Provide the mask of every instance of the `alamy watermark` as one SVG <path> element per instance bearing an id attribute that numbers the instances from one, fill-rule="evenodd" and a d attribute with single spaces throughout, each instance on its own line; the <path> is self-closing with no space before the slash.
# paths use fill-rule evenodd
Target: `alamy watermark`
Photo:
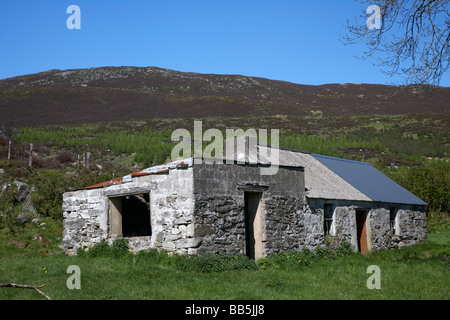
<path id="1" fill-rule="evenodd" d="M 366 272 L 367 274 L 371 274 L 368 278 L 366 282 L 366 285 L 368 289 L 381 289 L 381 271 L 378 265 L 371 265 L 367 268 Z"/>
<path id="2" fill-rule="evenodd" d="M 366 25 L 368 29 L 372 30 L 373 29 L 381 29 L 381 10 L 379 6 L 375 5 L 371 5 L 367 8 L 366 13 L 371 15 L 366 19 Z"/>
<path id="3" fill-rule="evenodd" d="M 81 29 L 81 10 L 79 6 L 75 5 L 71 5 L 67 7 L 66 12 L 68 14 L 72 14 L 67 18 L 66 23 L 67 28 L 71 30 L 74 29 Z"/>
<path id="4" fill-rule="evenodd" d="M 249 129 L 245 131 L 242 129 L 226 129 L 225 138 L 219 129 L 212 128 L 208 129 L 203 133 L 202 125 L 202 121 L 194 121 L 193 153 L 192 150 L 192 140 L 190 132 L 186 129 L 177 129 L 172 133 L 171 140 L 180 142 L 172 149 L 171 156 L 172 161 L 193 157 L 194 159 L 194 164 L 234 163 L 242 164 L 246 163 L 255 164 L 265 164 L 260 169 L 261 175 L 274 175 L 278 172 L 279 162 L 279 129 L 270 129 L 270 147 L 258 149 L 258 144 L 267 146 L 268 140 L 268 129 Z M 203 142 L 212 142 L 207 145 L 203 150 Z"/>
<path id="5" fill-rule="evenodd" d="M 65 272 L 72 275 L 67 278 L 66 284 L 67 288 L 71 290 L 74 289 L 81 289 L 81 271 L 79 266 L 75 265 L 70 265 Z"/>
<path id="6" fill-rule="evenodd" d="M 371 265 L 367 268 L 366 273 L 370 275 L 367 279 L 366 284 L 367 288 L 371 290 L 376 289 L 381 289 L 381 271 L 379 266 L 375 265 Z M 71 265 L 67 267 L 66 273 L 71 274 L 67 279 L 66 285 L 69 290 L 77 289 L 81 289 L 81 271 L 79 266 L 75 265 Z M 44 268 L 46 274 L 47 272 L 46 268 Z"/>

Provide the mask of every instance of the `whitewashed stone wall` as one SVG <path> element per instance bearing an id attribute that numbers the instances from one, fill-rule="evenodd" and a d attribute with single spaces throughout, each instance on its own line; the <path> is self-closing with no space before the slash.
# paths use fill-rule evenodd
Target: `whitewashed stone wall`
<path id="1" fill-rule="evenodd" d="M 66 252 L 70 254 L 76 253 L 77 249 L 81 247 L 91 248 L 95 244 L 105 239 L 112 243 L 109 210 L 109 197 L 123 196 L 130 194 L 150 193 L 150 215 L 152 230 L 152 236 L 136 237 L 129 237 L 129 247 L 133 250 L 139 250 L 153 248 L 159 248 L 180 253 L 189 253 L 191 248 L 197 245 L 198 239 L 194 238 L 193 211 L 194 206 L 193 189 L 192 167 L 185 169 L 171 169 L 167 173 L 147 175 L 133 178 L 131 182 L 100 188 L 67 192 L 63 196 L 63 212 L 64 220 L 63 247 Z"/>
<path id="2" fill-rule="evenodd" d="M 75 253 L 79 247 L 91 247 L 102 239 L 106 239 L 108 227 L 107 225 L 108 219 L 105 213 L 107 206 L 107 199 L 103 194 L 103 190 L 99 189 L 83 190 L 72 192 L 67 192 L 63 194 L 63 213 L 64 221 L 63 225 L 64 229 L 63 234 L 63 246 L 67 253 Z"/>
<path id="3" fill-rule="evenodd" d="M 323 209 L 325 203 L 332 204 L 334 209 L 333 216 L 333 221 L 331 229 L 331 235 L 337 243 L 336 245 L 343 241 L 349 242 L 354 250 L 358 251 L 358 244 L 356 220 L 356 209 L 367 209 L 366 229 L 368 236 L 368 245 L 369 249 L 374 251 L 409 246 L 423 242 L 427 237 L 426 213 L 423 206 L 406 205 L 374 202 L 318 199 L 308 199 L 308 212 L 315 217 L 316 225 L 316 234 L 322 234 L 322 237 L 318 236 L 314 244 L 325 245 L 325 239 L 323 236 Z M 396 208 L 397 212 L 394 225 L 394 229 L 391 228 L 390 213 L 390 207 Z"/>
<path id="4" fill-rule="evenodd" d="M 134 178 L 129 182 L 102 188 L 66 192 L 63 196 L 64 227 L 63 246 L 66 253 L 73 254 L 81 247 L 90 248 L 104 238 L 112 243 L 109 210 L 109 197 L 122 196 L 132 194 L 149 193 L 152 232 L 151 236 L 128 238 L 130 248 L 135 251 L 156 248 L 183 254 L 228 253 L 238 253 L 245 254 L 245 214 L 243 191 L 237 190 L 240 185 L 264 185 L 268 187 L 262 198 L 265 206 L 264 231 L 265 253 L 293 250 L 300 250 L 306 247 L 312 249 L 316 247 L 331 244 L 324 238 L 323 221 L 323 210 L 325 202 L 333 205 L 333 221 L 331 229 L 332 245 L 338 245 L 343 241 L 349 242 L 354 250 L 358 250 L 356 218 L 356 209 L 361 208 L 367 209 L 366 229 L 369 237 L 369 250 L 380 250 L 413 245 L 421 242 L 427 237 L 425 207 L 363 201 L 308 199 L 304 197 L 304 172 L 280 168 L 280 176 L 260 177 L 258 167 L 225 165 L 198 165 L 185 168 L 174 168 L 165 173 L 153 174 Z M 391 227 L 389 209 L 392 205 L 398 209 L 395 224 L 395 234 Z"/>

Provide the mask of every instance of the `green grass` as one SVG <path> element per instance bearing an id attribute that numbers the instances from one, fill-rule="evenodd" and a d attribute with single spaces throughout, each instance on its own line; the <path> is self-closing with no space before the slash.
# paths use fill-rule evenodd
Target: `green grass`
<path id="1" fill-rule="evenodd" d="M 224 132 L 225 128 L 241 128 L 245 130 L 251 128 L 280 128 L 280 146 L 331 156 L 346 157 L 339 149 L 346 148 L 370 148 L 401 157 L 411 162 L 424 161 L 424 156 L 445 158 L 450 151 L 447 131 L 445 125 L 436 120 L 405 115 L 401 116 L 381 116 L 328 117 L 322 118 L 317 123 L 293 117 L 285 118 L 276 116 L 270 117 L 235 118 L 217 118 L 195 119 L 203 121 L 203 131 L 213 127 Z M 88 151 L 98 150 L 107 150 L 117 154 L 132 156 L 133 161 L 143 166 L 158 165 L 169 159 L 171 151 L 175 144 L 170 141 L 172 131 L 178 128 L 186 128 L 192 133 L 194 119 L 157 119 L 153 120 L 130 121 L 90 124 L 74 126 L 50 126 L 39 128 L 21 128 L 16 130 L 15 138 L 21 142 L 33 143 L 49 141 L 64 149 L 84 148 Z"/>
<path id="2" fill-rule="evenodd" d="M 0 282 L 12 282 L 18 284 L 46 285 L 41 290 L 54 299 L 67 300 L 77 299 L 88 300 L 122 299 L 205 300 L 261 300 L 335 299 L 416 300 L 428 299 L 437 300 L 450 300 L 450 250 L 448 245 L 450 238 L 450 229 L 446 220 L 447 227 L 430 232 L 428 239 L 422 244 L 407 248 L 376 252 L 366 258 L 358 253 L 345 254 L 337 256 L 324 254 L 320 257 L 316 254 L 308 263 L 292 264 L 278 257 L 270 264 L 260 262 L 257 267 L 244 257 L 200 257 L 172 256 L 154 251 L 135 255 L 126 252 L 121 254 L 106 254 L 110 247 L 105 247 L 90 255 L 87 253 L 71 257 L 63 254 L 47 255 L 33 254 L 29 249 L 27 256 L 9 256 L 1 251 L 0 266 Z M 14 288 L 0 288 L 0 299 L 45 299 L 33 290 Z M 366 269 L 371 265 L 379 265 L 381 278 L 381 289 L 368 289 L 366 283 L 369 276 Z M 70 265 L 80 266 L 80 276 L 81 289 L 68 290 L 66 282 L 71 274 L 65 273 Z M 210 266 L 225 266 L 218 269 Z"/>
<path id="3" fill-rule="evenodd" d="M 50 141 L 64 147 L 69 147 L 85 146 L 89 150 L 100 148 L 104 150 L 110 150 L 118 154 L 134 155 L 132 160 L 145 166 L 162 164 L 170 154 L 172 148 L 175 143 L 170 143 L 171 132 L 167 130 L 161 130 L 155 131 L 148 127 L 127 128 L 125 127 L 115 127 L 114 123 L 109 124 L 93 124 L 78 126 L 51 126 L 43 128 L 21 128 L 16 136 L 19 141 L 32 143 L 46 141 Z"/>
<path id="4" fill-rule="evenodd" d="M 328 134 L 333 126 L 319 126 L 324 134 L 306 135 L 304 130 L 282 132 L 279 145 L 334 156 L 343 156 L 338 148 L 370 148 L 382 151 L 389 155 L 420 162 L 420 167 L 380 168 L 393 179 L 429 202 L 429 237 L 424 243 L 413 247 L 372 253 L 367 259 L 357 253 L 333 257 L 305 257 L 292 254 L 278 255 L 260 261 L 257 267 L 241 257 L 212 257 L 192 258 L 150 253 L 138 255 L 105 253 L 109 248 L 103 248 L 97 256 L 88 253 L 74 257 L 64 255 L 58 245 L 62 234 L 60 193 L 71 187 L 83 186 L 107 180 L 123 173 L 111 172 L 83 172 L 68 170 L 78 174 L 67 175 L 65 170 L 26 170 L 13 162 L 0 161 L 0 166 L 6 170 L 1 179 L 0 184 L 10 183 L 15 179 L 27 182 L 37 190 L 34 200 L 37 209 L 48 216 L 40 219 L 46 225 L 39 227 L 30 222 L 18 227 L 14 221 L 15 216 L 22 212 L 20 206 L 14 206 L 14 188 L 0 198 L 0 211 L 4 214 L 0 220 L 0 282 L 11 282 L 19 284 L 46 285 L 42 290 L 52 298 L 64 300 L 75 299 L 265 299 L 450 299 L 450 248 L 450 231 L 448 215 L 436 214 L 437 211 L 448 211 L 449 163 L 445 157 L 449 149 L 447 134 L 422 124 L 423 130 L 414 135 L 404 135 L 410 131 L 407 123 L 400 128 L 390 119 L 365 119 L 357 129 Z M 146 123 L 115 123 L 78 126 L 20 129 L 16 137 L 22 142 L 51 141 L 56 149 L 71 150 L 96 150 L 109 160 L 109 149 L 115 154 L 116 160 L 126 156 L 146 166 L 161 163 L 171 154 L 170 129 L 182 127 L 187 123 L 173 120 L 158 120 L 162 127 L 155 129 L 146 128 Z M 37 292 L 28 289 L 0 288 L 0 299 L 44 299 Z M 81 271 L 81 290 L 69 290 L 65 284 L 69 276 L 66 272 L 69 265 L 78 265 Z M 369 290 L 366 285 L 368 275 L 366 271 L 369 265 L 378 265 L 381 271 L 381 290 Z M 34 240 L 39 233 L 49 240 L 49 244 Z M 438 162 L 427 161 L 424 156 L 445 158 Z M 253 128 L 268 128 L 258 122 Z M 236 120 L 237 127 L 246 128 L 240 121 Z"/>

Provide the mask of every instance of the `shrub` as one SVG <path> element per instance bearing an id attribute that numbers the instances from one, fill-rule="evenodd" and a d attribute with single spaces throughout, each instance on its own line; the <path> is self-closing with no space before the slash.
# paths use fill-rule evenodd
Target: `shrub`
<path id="1" fill-rule="evenodd" d="M 337 256 L 346 256 L 354 253 L 354 252 L 352 248 L 350 243 L 345 241 L 343 242 L 342 242 L 340 246 L 337 248 L 336 252 Z"/>
<path id="2" fill-rule="evenodd" d="M 91 248 L 89 250 L 85 251 L 85 256 L 90 258 L 95 257 L 108 257 L 110 254 L 110 248 L 106 240 L 102 239 L 101 241 L 97 243 Z"/>
<path id="3" fill-rule="evenodd" d="M 1 188 L 2 186 L 0 185 L 0 230 L 5 228 L 9 230 L 13 233 L 18 233 L 23 230 L 23 226 L 17 223 L 17 216 L 21 211 L 19 206 L 15 205 L 15 198 L 17 190 L 17 186 L 14 184 L 4 190 Z"/>
<path id="4" fill-rule="evenodd" d="M 166 250 L 159 250 L 152 248 L 153 249 L 139 251 L 136 255 L 136 261 L 149 263 L 158 264 L 170 264 L 170 258 Z"/>
<path id="5" fill-rule="evenodd" d="M 64 173 L 53 171 L 43 171 L 33 177 L 32 182 L 35 187 L 35 192 L 32 193 L 32 201 L 33 205 L 39 213 L 46 216 L 50 216 L 57 220 L 62 220 L 62 194 L 65 190 L 66 187 Z"/>
<path id="6" fill-rule="evenodd" d="M 230 271 L 232 270 L 257 269 L 255 261 L 243 255 L 211 254 L 207 254 L 200 256 L 194 256 L 174 254 L 169 254 L 165 251 L 159 251 L 155 249 L 152 249 L 138 252 L 135 261 L 152 264 L 162 264 L 178 268 L 184 271 L 191 271 L 204 273 Z"/>
<path id="7" fill-rule="evenodd" d="M 74 154 L 69 151 L 64 151 L 57 155 L 55 159 L 59 162 L 64 164 L 74 162 L 77 160 Z"/>
<path id="8" fill-rule="evenodd" d="M 335 259 L 340 256 L 347 255 L 354 253 L 349 242 L 342 242 L 340 247 L 335 250 L 327 247 L 318 247 L 313 251 L 308 248 L 305 248 L 300 251 L 291 251 L 276 253 L 272 253 L 265 258 L 258 260 L 258 267 L 262 269 L 273 268 L 292 268 L 312 265 L 316 261 L 323 259 Z"/>
<path id="9" fill-rule="evenodd" d="M 128 254 L 129 252 L 128 244 L 128 240 L 124 238 L 122 238 L 115 240 L 112 244 L 110 250 L 110 256 L 115 257 L 113 258 L 124 256 Z"/>
<path id="10" fill-rule="evenodd" d="M 185 266 L 189 269 L 200 272 L 220 272 L 233 270 L 252 269 L 257 269 L 255 262 L 251 259 L 245 256 L 236 254 L 234 255 L 229 255 L 221 254 L 217 255 L 213 254 L 205 254 L 205 255 L 193 257 L 190 261 L 189 267 Z"/>
<path id="11" fill-rule="evenodd" d="M 281 268 L 307 266 L 311 264 L 313 259 L 315 256 L 314 252 L 307 248 L 300 251 L 291 251 L 276 253 L 271 253 L 265 258 L 258 260 L 258 267 L 262 269 L 271 268 L 269 267 Z"/>
<path id="12" fill-rule="evenodd" d="M 397 170 L 385 170 L 387 175 L 411 192 L 423 200 L 428 203 L 427 211 L 431 212 L 435 211 L 446 212 L 450 212 L 450 163 L 443 161 L 434 161 L 418 167 L 406 168 L 400 168 Z"/>
<path id="13" fill-rule="evenodd" d="M 115 240 L 111 246 L 110 246 L 105 239 L 103 239 L 88 250 L 86 250 L 83 248 L 78 249 L 77 254 L 79 256 L 89 258 L 99 258 L 97 257 L 106 258 L 117 258 L 122 257 L 129 254 L 128 245 L 128 240 L 124 238 Z"/>

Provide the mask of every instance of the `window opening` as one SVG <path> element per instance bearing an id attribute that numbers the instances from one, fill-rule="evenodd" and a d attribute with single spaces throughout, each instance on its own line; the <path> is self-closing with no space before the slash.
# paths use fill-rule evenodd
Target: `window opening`
<path id="1" fill-rule="evenodd" d="M 128 237 L 151 236 L 152 232 L 150 214 L 150 204 L 148 192 L 143 194 L 137 194 L 118 197 L 110 197 L 110 210 L 111 232 L 111 237 Z"/>
<path id="2" fill-rule="evenodd" d="M 331 228 L 333 220 L 333 208 L 332 204 L 324 204 L 324 235 L 326 236 L 330 236 L 331 234 Z"/>

